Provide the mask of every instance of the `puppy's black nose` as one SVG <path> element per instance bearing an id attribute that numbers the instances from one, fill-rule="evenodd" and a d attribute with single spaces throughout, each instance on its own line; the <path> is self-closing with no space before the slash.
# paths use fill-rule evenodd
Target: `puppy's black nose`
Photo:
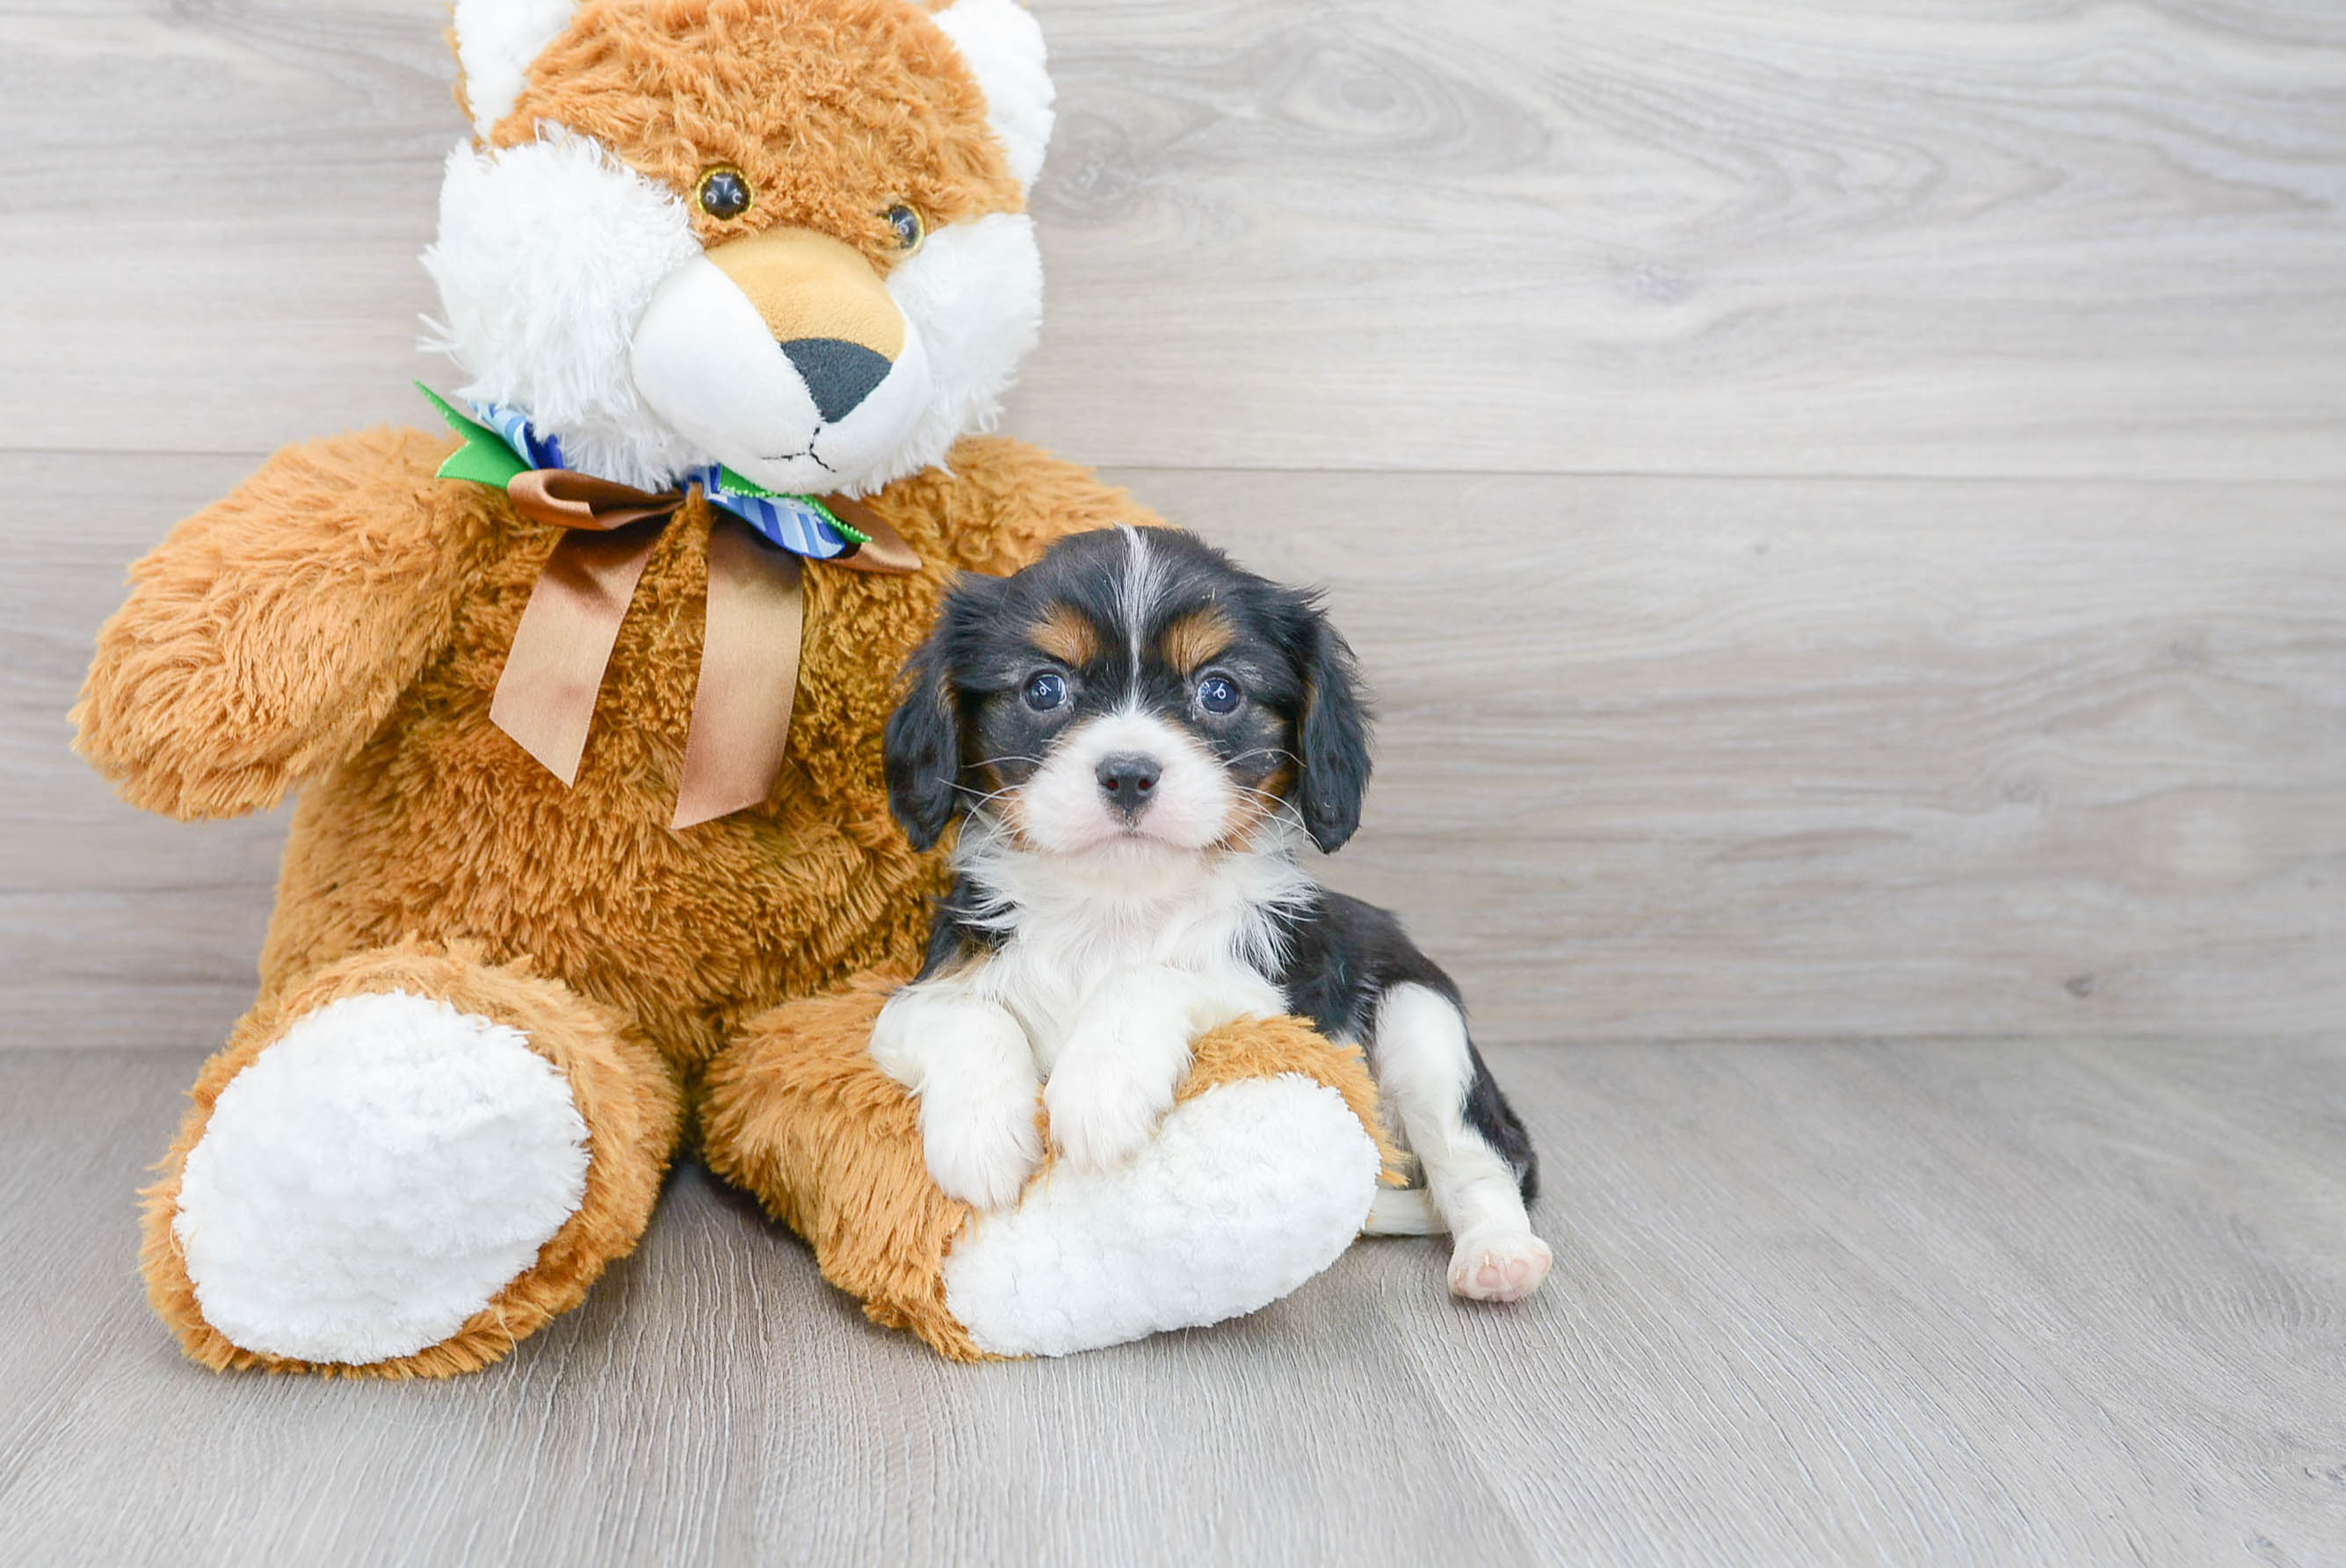
<path id="1" fill-rule="evenodd" d="M 1161 774 L 1161 766 L 1155 758 L 1135 753 L 1119 753 L 1102 759 L 1095 774 L 1109 804 L 1128 819 L 1135 817 L 1148 801 Z"/>
<path id="2" fill-rule="evenodd" d="M 859 344 L 837 339 L 804 338 L 781 341 L 780 347 L 804 381 L 824 423 L 834 423 L 853 410 L 885 379 L 892 367 L 885 357 Z"/>

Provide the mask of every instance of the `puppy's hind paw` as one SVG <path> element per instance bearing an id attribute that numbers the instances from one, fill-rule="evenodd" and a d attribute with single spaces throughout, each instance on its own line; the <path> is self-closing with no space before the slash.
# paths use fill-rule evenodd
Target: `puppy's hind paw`
<path id="1" fill-rule="evenodd" d="M 1482 1231 L 1457 1237 L 1448 1272 L 1448 1286 L 1453 1294 L 1464 1298 L 1505 1303 L 1519 1301 L 1536 1290 L 1548 1274 L 1554 1257 L 1548 1246 L 1527 1231 Z"/>

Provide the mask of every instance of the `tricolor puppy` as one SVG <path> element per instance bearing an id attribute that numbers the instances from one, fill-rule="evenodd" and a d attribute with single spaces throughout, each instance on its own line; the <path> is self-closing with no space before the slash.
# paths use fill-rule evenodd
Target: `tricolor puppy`
<path id="1" fill-rule="evenodd" d="M 1538 1287 L 1551 1262 L 1525 1216 L 1537 1173 L 1527 1135 L 1469 1040 L 1456 987 L 1383 911 L 1319 887 L 1298 861 L 1304 840 L 1335 850 L 1356 829 L 1371 763 L 1351 652 L 1307 596 L 1248 574 L 1187 533 L 1128 528 L 1072 535 L 1015 577 L 964 579 L 912 664 L 912 689 L 886 729 L 885 758 L 892 808 L 914 844 L 925 849 L 961 819 L 954 887 L 940 904 L 923 972 L 882 1009 L 871 1048 L 881 1066 L 918 1095 L 928 1166 L 944 1191 L 984 1208 L 1013 1203 L 1043 1156 L 1035 1108 L 1039 1088 L 1058 1157 L 1083 1166 L 1112 1166 L 1137 1152 L 1171 1105 L 1196 1037 L 1228 1021 L 1292 1013 L 1310 1018 L 1330 1040 L 1364 1045 L 1392 1126 L 1422 1167 L 1423 1188 L 1379 1195 L 1370 1232 L 1453 1234 L 1452 1290 L 1472 1298 L 1514 1301 Z"/>

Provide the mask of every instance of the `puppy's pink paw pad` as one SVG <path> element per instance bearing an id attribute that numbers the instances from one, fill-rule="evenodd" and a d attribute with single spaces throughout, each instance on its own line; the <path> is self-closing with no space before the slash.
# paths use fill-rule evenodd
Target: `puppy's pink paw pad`
<path id="1" fill-rule="evenodd" d="M 1547 1245 L 1527 1232 L 1476 1235 L 1460 1238 L 1454 1248 L 1448 1277 L 1451 1292 L 1464 1298 L 1498 1302 L 1515 1302 L 1532 1294 L 1545 1279 L 1552 1265 L 1553 1254 Z"/>

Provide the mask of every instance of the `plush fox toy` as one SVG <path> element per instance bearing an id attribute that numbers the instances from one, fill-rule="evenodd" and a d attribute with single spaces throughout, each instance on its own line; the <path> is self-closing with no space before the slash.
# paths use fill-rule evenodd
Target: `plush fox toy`
<path id="1" fill-rule="evenodd" d="M 454 0 L 453 35 L 473 137 L 449 158 L 429 268 L 443 300 L 435 342 L 458 367 L 424 430 L 376 430 L 287 449 L 136 565 L 130 599 L 105 627 L 76 715 L 81 752 L 138 805 L 186 819 L 249 813 L 301 791 L 254 1005 L 205 1069 L 147 1208 L 143 1265 L 156 1310 L 203 1364 L 437 1376 L 482 1367 L 564 1309 L 640 1237 L 683 1141 L 811 1241 L 826 1277 L 951 1357 L 1067 1351 L 1252 1310 L 1326 1267 L 1359 1229 L 1380 1170 L 1367 1074 L 1292 1020 L 1236 1025 L 1199 1042 L 1194 1074 L 1151 1145 L 1117 1169 L 1046 1169 L 1015 1207 L 974 1215 L 928 1181 L 915 1104 L 866 1058 L 869 1026 L 916 954 L 939 863 L 910 850 L 887 813 L 879 743 L 901 669 L 953 573 L 1015 571 L 1063 532 L 1153 520 L 1086 473 L 982 431 L 1038 330 L 1040 265 L 1025 204 L 1052 120 L 1040 35 L 1011 0 Z"/>

